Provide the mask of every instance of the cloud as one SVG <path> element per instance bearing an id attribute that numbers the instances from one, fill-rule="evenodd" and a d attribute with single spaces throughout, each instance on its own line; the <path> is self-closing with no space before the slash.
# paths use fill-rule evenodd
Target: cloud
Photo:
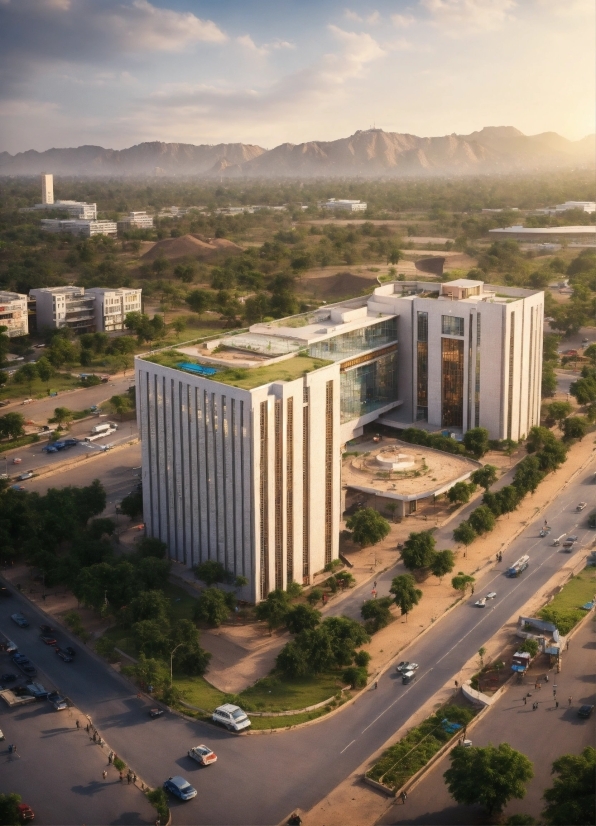
<path id="1" fill-rule="evenodd" d="M 381 18 L 379 11 L 374 11 L 368 15 L 362 16 L 350 9 L 344 9 L 344 16 L 349 20 L 356 23 L 361 23 L 375 24 L 379 22 Z"/>
<path id="2" fill-rule="evenodd" d="M 393 25 L 399 28 L 405 28 L 411 25 L 416 22 L 416 18 L 410 14 L 391 14 L 391 20 Z"/>
<path id="3" fill-rule="evenodd" d="M 420 0 L 420 5 L 429 12 L 433 23 L 441 28 L 450 35 L 466 34 L 472 32 L 488 31 L 500 28 L 506 22 L 512 19 L 511 11 L 517 6 L 516 0 Z"/>
<path id="4" fill-rule="evenodd" d="M 294 49 L 295 45 L 288 41 L 277 39 L 269 43 L 265 43 L 261 46 L 257 45 L 249 34 L 245 34 L 236 38 L 236 42 L 249 51 L 264 57 L 274 51 L 289 49 Z"/>
<path id="5" fill-rule="evenodd" d="M 121 6 L 106 17 L 105 24 L 108 31 L 131 49 L 146 49 L 160 51 L 175 51 L 197 42 L 221 43 L 227 41 L 227 36 L 213 21 L 200 19 L 190 12 L 179 12 L 154 6 L 147 0 L 133 0 L 132 4 Z"/>

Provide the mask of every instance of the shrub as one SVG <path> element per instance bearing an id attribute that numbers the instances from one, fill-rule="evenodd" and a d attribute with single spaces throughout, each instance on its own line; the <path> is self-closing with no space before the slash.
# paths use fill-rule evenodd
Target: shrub
<path id="1" fill-rule="evenodd" d="M 369 600 L 365 601 L 361 608 L 361 616 L 366 622 L 364 623 L 368 633 L 374 633 L 386 626 L 392 621 L 393 617 L 390 610 L 393 600 L 389 597 L 381 597 L 383 598 Z"/>
<path id="2" fill-rule="evenodd" d="M 169 815 L 168 801 L 164 789 L 160 787 L 148 792 L 147 793 L 147 798 L 150 803 L 156 810 L 162 825 L 168 822 Z"/>
<path id="3" fill-rule="evenodd" d="M 116 756 L 113 760 L 113 764 L 116 769 L 120 772 L 123 772 L 126 768 L 126 763 L 120 758 Z"/>
<path id="4" fill-rule="evenodd" d="M 363 667 L 351 666 L 344 671 L 343 676 L 347 684 L 353 689 L 363 688 L 367 682 L 368 674 L 367 669 Z"/>
<path id="5" fill-rule="evenodd" d="M 366 668 L 371 660 L 371 656 L 369 652 L 362 650 L 355 653 L 354 661 L 355 665 L 362 668 Z"/>
<path id="6" fill-rule="evenodd" d="M 319 588 L 313 588 L 307 596 L 307 600 L 311 606 L 322 600 L 323 595 L 323 591 Z"/>
<path id="7" fill-rule="evenodd" d="M 538 642 L 535 639 L 527 638 L 519 648 L 521 652 L 529 653 L 532 658 L 538 654 L 539 648 Z"/>

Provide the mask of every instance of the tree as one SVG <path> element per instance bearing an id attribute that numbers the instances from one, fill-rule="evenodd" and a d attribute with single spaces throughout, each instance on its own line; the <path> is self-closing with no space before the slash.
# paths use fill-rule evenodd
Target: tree
<path id="1" fill-rule="evenodd" d="M 366 600 L 361 607 L 361 615 L 365 622 L 365 627 L 368 633 L 372 634 L 387 626 L 392 621 L 393 617 L 390 609 L 394 601 L 389 597 L 382 597 L 378 599 Z"/>
<path id="2" fill-rule="evenodd" d="M 523 754 L 514 750 L 507 743 L 502 743 L 498 746 L 472 747 L 456 746 L 450 753 L 451 767 L 443 774 L 449 792 L 457 803 L 465 805 L 481 804 L 490 816 L 500 813 L 511 798 L 523 799 L 526 792 L 526 785 L 534 774 L 531 761 Z"/>
<path id="3" fill-rule="evenodd" d="M 207 560 L 196 565 L 193 569 L 195 576 L 203 582 L 209 587 L 219 582 L 225 582 L 228 578 L 228 573 L 222 563 L 214 560 Z"/>
<path id="4" fill-rule="evenodd" d="M 592 826 L 596 821 L 595 803 L 596 797 L 595 779 L 596 775 L 596 749 L 587 746 L 580 755 L 564 754 L 552 764 L 552 773 L 556 775 L 553 786 L 545 791 L 543 796 L 547 804 L 542 814 L 548 824 L 552 826 Z"/>
<path id="5" fill-rule="evenodd" d="M 367 685 L 368 673 L 366 668 L 355 666 L 350 666 L 344 671 L 343 676 L 345 681 L 353 690 L 361 688 Z"/>
<path id="6" fill-rule="evenodd" d="M 193 618 L 197 621 L 202 621 L 214 627 L 218 627 L 229 618 L 231 609 L 229 603 L 228 595 L 223 591 L 217 588 L 210 587 L 203 590 L 194 607 Z"/>
<path id="7" fill-rule="evenodd" d="M 468 518 L 468 522 L 477 535 L 481 535 L 491 531 L 494 527 L 496 521 L 495 516 L 487 506 L 482 505 L 472 511 Z"/>
<path id="8" fill-rule="evenodd" d="M 453 552 L 449 549 L 441 551 L 437 551 L 430 566 L 431 573 L 441 580 L 447 574 L 451 573 L 455 565 L 455 560 Z"/>
<path id="9" fill-rule="evenodd" d="M 477 535 L 475 531 L 468 521 L 463 521 L 453 532 L 453 537 L 455 541 L 467 547 L 473 542 Z"/>
<path id="10" fill-rule="evenodd" d="M 418 603 L 422 595 L 422 591 L 416 588 L 416 583 L 413 576 L 409 574 L 405 574 L 393 578 L 390 591 L 394 596 L 396 605 L 399 607 L 402 615 L 406 615 L 406 622 L 408 614 Z"/>
<path id="11" fill-rule="evenodd" d="M 275 589 L 268 594 L 266 599 L 257 605 L 255 611 L 257 619 L 267 622 L 270 633 L 271 632 L 285 624 L 288 613 L 290 609 L 290 598 L 286 591 L 279 589 Z"/>
<path id="12" fill-rule="evenodd" d="M 0 794 L 0 824 L 3 826 L 18 826 L 21 822 L 18 806 L 21 802 L 22 798 L 17 793 L 8 793 L 4 794 Z"/>
<path id="13" fill-rule="evenodd" d="M 13 377 L 14 382 L 28 384 L 29 392 L 31 395 L 33 382 L 39 377 L 36 364 L 34 363 L 26 363 L 17 370 Z"/>
<path id="14" fill-rule="evenodd" d="M 110 407 L 117 415 L 121 416 L 125 413 L 131 411 L 131 402 L 130 397 L 126 394 L 117 394 L 112 396 L 109 400 Z"/>
<path id="15" fill-rule="evenodd" d="M 494 465 L 487 464 L 472 473 L 471 480 L 474 484 L 479 486 L 487 490 L 497 481 L 497 469 Z"/>
<path id="16" fill-rule="evenodd" d="M 302 630 L 314 629 L 320 623 L 321 613 L 317 610 L 308 605 L 302 604 L 298 604 L 288 611 L 285 618 L 285 623 L 288 630 L 293 634 L 299 634 Z"/>
<path id="17" fill-rule="evenodd" d="M 199 633 L 193 622 L 187 619 L 179 619 L 173 624 L 170 644 L 173 648 L 177 648 L 173 655 L 173 663 L 177 669 L 187 675 L 203 675 L 207 669 L 211 657 L 210 653 L 201 648 L 199 641 Z"/>
<path id="18" fill-rule="evenodd" d="M 319 588 L 312 588 L 310 592 L 309 592 L 307 596 L 307 600 L 311 606 L 322 600 L 323 596 L 323 591 Z"/>
<path id="19" fill-rule="evenodd" d="M 485 428 L 477 427 L 469 430 L 463 435 L 463 442 L 466 449 L 478 459 L 485 455 L 489 448 L 489 432 Z"/>
<path id="20" fill-rule="evenodd" d="M 361 508 L 346 520 L 346 527 L 352 531 L 352 537 L 354 542 L 358 544 L 363 548 L 376 544 L 387 536 L 390 531 L 390 523 L 374 509 L 370 508 Z"/>
<path id="21" fill-rule="evenodd" d="M 168 626 L 170 621 L 170 604 L 169 600 L 162 591 L 154 590 L 141 592 L 131 600 L 127 610 L 132 624 L 147 619 L 153 619 L 165 626 Z"/>
<path id="22" fill-rule="evenodd" d="M 569 442 L 577 439 L 581 441 L 583 439 L 587 432 L 589 424 L 587 419 L 582 416 L 576 416 L 565 419 L 563 424 L 564 438 L 565 441 Z"/>
<path id="23" fill-rule="evenodd" d="M 557 388 L 557 378 L 553 365 L 547 362 L 543 364 L 541 388 L 543 398 L 544 397 L 553 397 Z"/>
<path id="24" fill-rule="evenodd" d="M 58 425 L 61 425 L 67 422 L 72 420 L 73 412 L 69 409 L 65 407 L 58 407 L 54 409 L 54 414 L 53 418 Z"/>
<path id="25" fill-rule="evenodd" d="M 596 401 L 596 378 L 590 376 L 586 377 L 583 377 L 570 384 L 569 393 L 574 396 L 580 405 L 585 405 Z"/>
<path id="26" fill-rule="evenodd" d="M 547 427 L 535 426 L 530 429 L 526 443 L 526 451 L 530 454 L 540 451 L 546 446 L 557 442 L 556 436 Z"/>
<path id="27" fill-rule="evenodd" d="M 435 552 L 435 539 L 429 531 L 424 531 L 420 532 L 412 532 L 404 543 L 401 553 L 402 560 L 406 568 L 410 570 L 429 567 L 434 558 Z"/>
<path id="28" fill-rule="evenodd" d="M 0 438 L 7 438 L 16 439 L 23 435 L 24 435 L 24 427 L 25 419 L 20 413 L 8 413 L 3 416 L 0 416 Z"/>
<path id="29" fill-rule="evenodd" d="M 590 360 L 592 366 L 596 367 L 596 344 L 590 344 L 584 351 L 584 356 Z"/>
<path id="30" fill-rule="evenodd" d="M 556 469 L 565 461 L 567 453 L 567 447 L 562 441 L 556 441 L 551 444 L 545 446 L 536 456 L 538 459 L 541 471 L 549 472 Z"/>
<path id="31" fill-rule="evenodd" d="M 159 787 L 147 792 L 147 798 L 149 802 L 156 810 L 161 824 L 165 824 L 168 820 L 169 814 L 168 800 L 165 792 L 163 788 Z"/>
<path id="32" fill-rule="evenodd" d="M 48 359 L 43 355 L 36 363 L 37 371 L 40 379 L 45 382 L 50 380 L 55 373 L 55 371 Z"/>
<path id="33" fill-rule="evenodd" d="M 469 484 L 463 481 L 458 482 L 449 489 L 447 496 L 450 502 L 454 504 L 465 504 L 469 502 L 470 498 L 476 487 L 475 483 Z"/>
<path id="34" fill-rule="evenodd" d="M 169 639 L 169 626 L 165 626 L 157 620 L 153 619 L 146 619 L 134 623 L 131 628 L 132 636 L 138 651 L 146 656 L 158 655 L 166 653 L 168 649 Z"/>
<path id="35" fill-rule="evenodd" d="M 143 496 L 141 491 L 133 491 L 132 493 L 123 498 L 119 506 L 120 512 L 127 516 L 132 520 L 135 519 L 143 514 Z"/>
<path id="36" fill-rule="evenodd" d="M 468 586 L 472 586 L 476 579 L 473 576 L 467 575 L 460 571 L 457 576 L 453 577 L 451 581 L 452 587 L 456 590 L 461 591 L 464 596 Z"/>
<path id="37" fill-rule="evenodd" d="M 155 537 L 142 537 L 137 543 L 137 553 L 142 558 L 151 558 L 163 559 L 166 557 L 167 549 L 167 545 L 159 539 Z"/>
<path id="38" fill-rule="evenodd" d="M 185 299 L 192 311 L 200 315 L 213 306 L 213 294 L 206 290 L 198 289 L 191 291 Z"/>
<path id="39" fill-rule="evenodd" d="M 514 476 L 513 485 L 523 493 L 531 492 L 533 493 L 544 476 L 544 474 L 541 470 L 539 460 L 534 456 L 528 456 L 519 463 Z"/>
<path id="40" fill-rule="evenodd" d="M 572 413 L 573 409 L 572 405 L 566 401 L 554 401 L 547 405 L 546 409 L 548 417 L 562 427 L 565 419 Z"/>
<path id="41" fill-rule="evenodd" d="M 97 478 L 90 485 L 80 488 L 71 488 L 74 492 L 76 511 L 80 524 L 85 525 L 89 519 L 100 514 L 105 510 L 106 504 L 106 493 L 104 487 Z"/>
<path id="42" fill-rule="evenodd" d="M 536 639 L 527 638 L 521 645 L 518 650 L 529 653 L 532 658 L 538 654 L 539 649 L 539 645 Z"/>

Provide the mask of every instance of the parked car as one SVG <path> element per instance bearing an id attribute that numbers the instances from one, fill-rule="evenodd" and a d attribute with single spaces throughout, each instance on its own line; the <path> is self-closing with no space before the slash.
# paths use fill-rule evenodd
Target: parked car
<path id="1" fill-rule="evenodd" d="M 217 757 L 213 751 L 203 744 L 191 748 L 188 752 L 188 756 L 203 766 L 209 765 L 217 761 Z"/>
<path id="2" fill-rule="evenodd" d="M 47 624 L 43 624 L 39 626 L 42 633 L 45 634 L 51 634 L 55 633 L 55 629 Z"/>
<path id="3" fill-rule="evenodd" d="M 584 704 L 579 709 L 577 713 L 578 716 L 586 719 L 590 717 L 594 709 L 594 705 Z"/>
<path id="4" fill-rule="evenodd" d="M 23 473 L 16 477 L 18 481 L 24 481 L 33 478 L 34 474 L 30 471 Z"/>
<path id="5" fill-rule="evenodd" d="M 10 404 L 10 400 L 2 400 L 4 401 L 0 401 L 0 407 L 4 407 Z"/>
<path id="6" fill-rule="evenodd" d="M 163 709 L 157 708 L 152 708 L 148 711 L 149 715 L 152 719 L 162 716 L 164 713 Z"/>
<path id="7" fill-rule="evenodd" d="M 24 654 L 20 653 L 16 653 L 11 657 L 12 661 L 16 664 L 23 663 L 21 662 L 28 663 L 29 661 L 28 659 Z"/>
<path id="8" fill-rule="evenodd" d="M 212 720 L 226 727 L 228 730 L 238 732 L 250 727 L 251 723 L 245 712 L 242 709 L 235 705 L 227 703 L 215 709 L 212 715 Z"/>
<path id="9" fill-rule="evenodd" d="M 75 648 L 74 650 L 71 646 L 67 646 L 62 649 L 68 656 L 74 658 L 76 654 Z"/>
<path id="10" fill-rule="evenodd" d="M 22 614 L 17 612 L 11 615 L 11 619 L 20 627 L 25 628 L 29 627 L 29 622 Z"/>
<path id="11" fill-rule="evenodd" d="M 58 449 L 52 444 L 46 446 L 42 448 L 42 452 L 50 453 L 54 453 L 58 452 Z"/>
<path id="12" fill-rule="evenodd" d="M 16 664 L 22 672 L 28 677 L 34 678 L 33 677 L 37 676 L 37 671 L 35 667 L 28 661 L 26 663 L 20 662 Z"/>
<path id="13" fill-rule="evenodd" d="M 57 641 L 53 635 L 49 634 L 42 634 L 41 633 L 40 638 L 46 645 L 55 645 Z"/>
<path id="14" fill-rule="evenodd" d="M 57 692 L 52 692 L 47 696 L 48 701 L 53 705 L 55 710 L 58 711 L 66 710 L 68 707 L 68 701 Z"/>
<path id="15" fill-rule="evenodd" d="M 186 801 L 192 799 L 197 795 L 197 791 L 182 776 L 175 776 L 169 778 L 164 782 L 163 786 L 166 791 L 177 797 L 181 800 Z"/>
<path id="16" fill-rule="evenodd" d="M 477 607 L 486 607 L 486 604 L 487 598 L 485 597 L 477 600 L 474 604 Z"/>
<path id="17" fill-rule="evenodd" d="M 16 681 L 18 676 L 12 673 L 5 673 L 0 676 L 0 682 L 3 684 L 8 684 Z"/>
<path id="18" fill-rule="evenodd" d="M 73 658 L 60 648 L 56 648 L 56 653 L 63 661 L 67 663 L 72 662 Z"/>
<path id="19" fill-rule="evenodd" d="M 34 812 L 28 804 L 24 803 L 20 803 L 17 807 L 18 812 L 21 823 L 26 823 L 34 820 L 35 816 Z"/>

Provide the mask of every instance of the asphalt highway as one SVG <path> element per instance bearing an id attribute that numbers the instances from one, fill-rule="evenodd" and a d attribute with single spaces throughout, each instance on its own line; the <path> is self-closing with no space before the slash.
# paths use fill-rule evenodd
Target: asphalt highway
<path id="1" fill-rule="evenodd" d="M 464 602 L 437 623 L 434 628 L 399 656 L 421 664 L 417 681 L 404 687 L 392 667 L 379 681 L 378 690 L 366 690 L 355 703 L 321 722 L 293 731 L 237 737 L 207 724 L 190 722 L 172 713 L 151 721 L 147 715 L 148 702 L 138 699 L 125 682 L 107 666 L 83 649 L 74 664 L 65 665 L 35 639 L 35 631 L 18 629 L 7 616 L 19 607 L 38 625 L 44 616 L 17 594 L 0 607 L 0 625 L 73 701 L 92 718 L 107 742 L 148 783 L 159 786 L 169 775 L 182 774 L 198 789 L 198 797 L 186 804 L 172 804 L 175 824 L 277 824 L 296 807 L 308 810 L 376 750 L 444 685 L 454 679 L 464 664 L 538 591 L 569 557 L 552 544 L 552 538 L 566 532 L 579 534 L 576 557 L 595 535 L 586 528 L 595 489 L 591 484 L 594 462 L 564 489 L 545 515 L 552 527 L 550 538 L 540 539 L 538 534 L 544 515 L 526 528 L 505 553 L 503 562 L 477 579 L 475 597 Z M 189 746 L 205 742 L 219 755 L 217 764 L 202 770 L 185 756 Z M 522 554 L 530 555 L 530 566 L 517 580 L 504 577 L 505 569 Z M 474 600 L 491 589 L 498 593 L 485 609 L 474 607 Z M 590 503 L 580 515 L 574 511 L 580 499 Z"/>

